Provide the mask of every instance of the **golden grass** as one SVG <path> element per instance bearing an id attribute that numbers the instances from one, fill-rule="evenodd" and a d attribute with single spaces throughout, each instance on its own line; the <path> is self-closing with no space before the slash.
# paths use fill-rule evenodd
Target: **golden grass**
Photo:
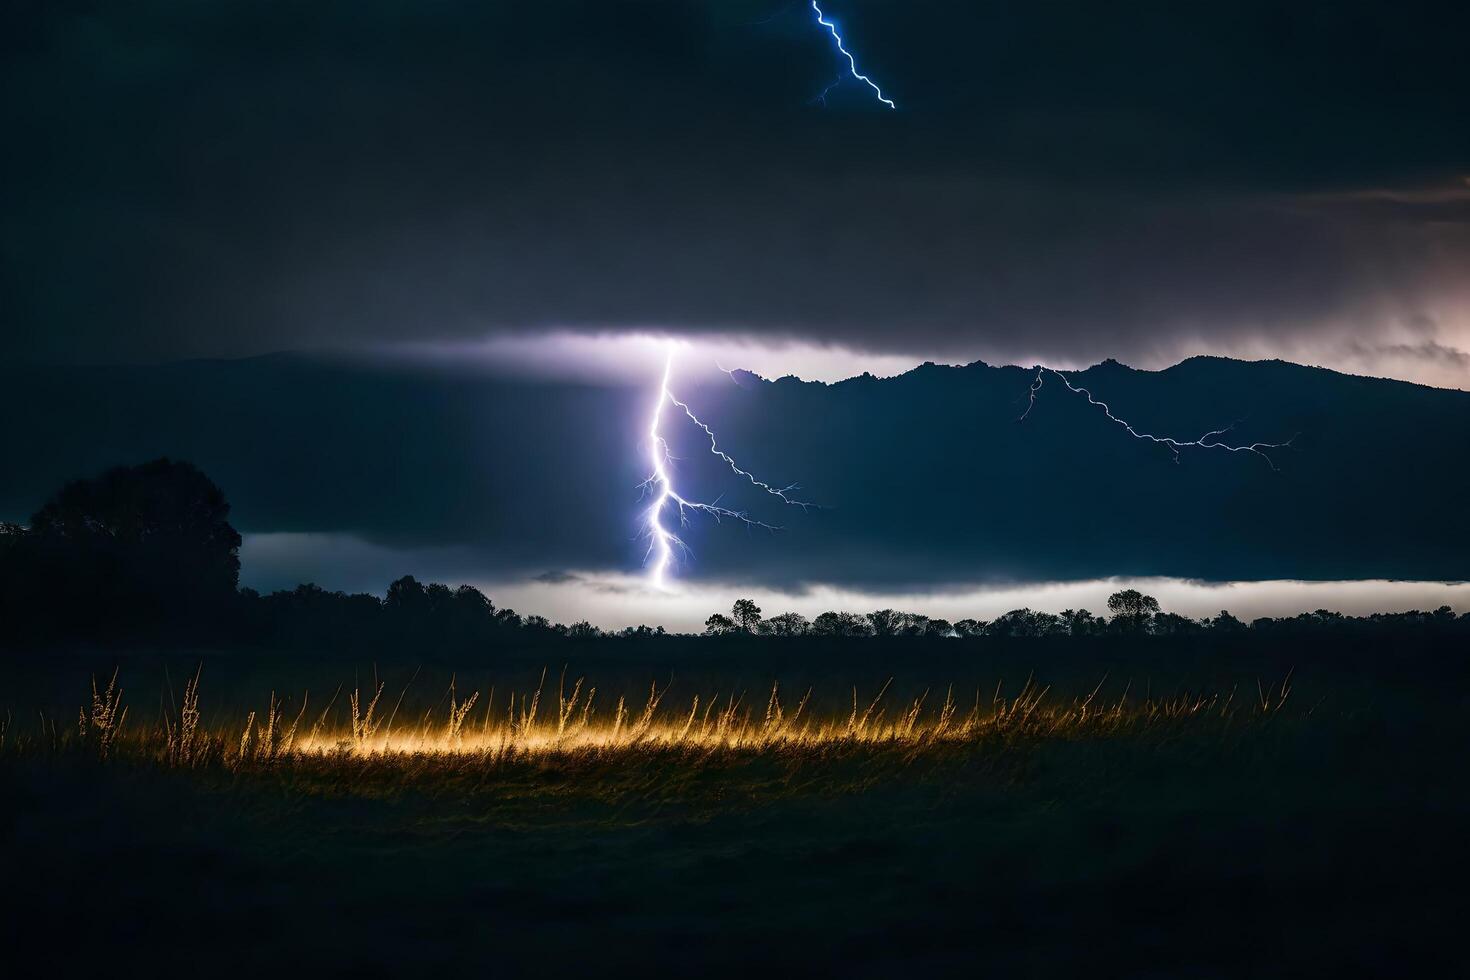
<path id="1" fill-rule="evenodd" d="M 1270 688 L 1258 685 L 1254 700 L 1224 694 L 1131 697 L 1128 691 L 1105 703 L 1097 699 L 1102 683 L 1086 697 L 1058 701 L 1030 680 L 1012 697 L 996 691 L 959 703 L 952 687 L 932 702 L 927 693 L 911 700 L 890 703 L 887 683 L 870 699 L 852 688 L 849 709 L 820 715 L 811 709 L 811 690 L 789 703 L 775 683 L 760 709 L 743 695 L 693 696 L 687 704 L 670 705 L 666 689 L 653 684 L 640 706 L 620 697 L 610 707 L 597 703 L 596 690 L 579 677 L 568 688 L 564 674 L 554 692 L 546 691 L 545 672 L 534 691 L 508 693 L 498 710 L 493 687 L 483 700 L 477 690 L 462 699 L 453 678 L 444 699 L 412 723 L 397 724 L 403 695 L 385 719 L 379 710 L 386 685 L 350 690 L 345 710 L 336 709 L 340 688 L 304 732 L 309 696 L 293 711 L 272 692 L 263 710 L 207 726 L 202 722 L 199 672 L 186 684 L 181 703 L 154 724 L 126 729 L 127 709 L 115 674 L 102 690 L 94 679 L 90 704 L 81 709 L 76 733 L 60 733 L 43 718 L 40 738 L 20 735 L 8 721 L 0 730 L 0 751 L 80 748 L 105 759 L 123 752 L 176 768 L 218 763 L 233 769 L 315 760 L 441 758 L 462 762 L 569 757 L 615 761 L 667 751 L 690 757 L 720 753 L 803 755 L 849 746 L 910 750 L 1048 739 L 1094 739 L 1172 730 L 1191 725 L 1229 726 L 1276 715 L 1289 700 L 1290 677 Z M 555 693 L 555 704 L 543 709 L 543 697 Z"/>

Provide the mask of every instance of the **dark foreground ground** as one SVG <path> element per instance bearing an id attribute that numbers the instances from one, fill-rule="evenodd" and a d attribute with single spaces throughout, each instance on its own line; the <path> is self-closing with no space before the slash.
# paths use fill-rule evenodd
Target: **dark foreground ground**
<path id="1" fill-rule="evenodd" d="M 348 774 L 309 766 L 236 773 L 218 767 L 192 772 L 70 754 L 0 752 L 6 975 L 523 975 L 730 974 L 1191 976 L 1464 973 L 1462 906 L 1470 796 L 1464 781 L 1466 668 L 1447 650 L 1386 651 L 1378 667 L 1362 655 L 1297 663 L 1295 706 L 1263 721 L 1104 739 L 1061 739 L 905 753 L 851 748 L 795 758 L 729 756 L 701 762 L 657 752 L 612 762 L 542 762 L 431 770 L 368 766 Z M 1192 674 L 1217 685 L 1285 663 L 1146 649 L 1131 666 L 1109 649 L 1110 670 L 1182 684 Z M 981 674 L 1045 655 L 1059 680 L 1102 672 L 1039 649 L 1006 653 L 989 665 L 906 662 L 898 684 L 919 684 L 921 674 Z M 12 671 L 8 689 L 39 698 L 80 667 Z M 207 662 L 218 679 L 217 698 L 270 670 Z M 124 663 L 141 703 L 159 662 Z M 601 662 L 593 672 L 625 671 L 643 685 L 651 664 Z M 786 673 L 840 675 L 839 670 L 786 663 Z M 744 664 L 708 667 L 712 676 L 766 670 Z"/>

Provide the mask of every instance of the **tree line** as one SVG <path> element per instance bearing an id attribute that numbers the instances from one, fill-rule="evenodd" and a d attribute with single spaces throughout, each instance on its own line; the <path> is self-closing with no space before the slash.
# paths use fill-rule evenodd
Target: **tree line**
<path id="1" fill-rule="evenodd" d="M 1261 617 L 1248 623 L 1223 610 L 1214 616 L 1194 619 L 1161 610 L 1157 599 L 1131 588 L 1113 593 L 1106 601 L 1110 616 L 1095 615 L 1087 609 L 1067 609 L 1056 614 L 1024 608 L 1009 611 L 991 620 L 971 619 L 952 621 L 887 608 L 863 614 L 829 610 L 812 619 L 791 611 L 763 619 L 760 607 L 751 599 L 736 600 L 729 615 L 715 613 L 705 621 L 705 636 L 837 637 L 1025 638 L 1159 635 L 1163 636 L 1222 635 L 1318 629 L 1358 629 L 1401 628 L 1414 626 L 1470 628 L 1470 612 L 1457 616 L 1448 605 L 1429 612 L 1377 613 L 1360 618 L 1322 609 L 1286 618 Z"/>
<path id="2" fill-rule="evenodd" d="M 605 639 L 658 639 L 668 636 L 663 627 L 639 626 L 608 632 L 584 621 L 566 625 L 498 606 L 475 587 L 420 583 L 410 575 L 391 582 L 384 596 L 329 591 L 310 583 L 266 594 L 238 586 L 240 534 L 228 523 L 229 506 L 222 491 L 192 464 L 162 459 L 67 483 L 25 525 L 0 523 L 0 650 L 64 644 L 172 643 L 300 650 L 430 650 L 455 653 Z M 1457 616 L 1449 608 L 1353 618 L 1323 609 L 1295 617 L 1244 622 L 1227 612 L 1197 620 L 1162 611 L 1155 598 L 1127 588 L 1108 597 L 1108 615 L 1069 609 L 1056 614 L 1021 608 L 991 619 L 946 620 L 886 608 L 863 614 L 832 610 L 810 619 L 791 611 L 765 618 L 756 602 L 745 597 L 707 619 L 703 636 L 714 638 L 901 638 L 923 640 L 1277 634 L 1307 631 L 1434 630 L 1470 634 L 1470 613 Z"/>
<path id="3" fill-rule="evenodd" d="M 751 599 L 737 599 L 729 616 L 716 612 L 705 621 L 706 635 L 826 636 L 849 637 L 928 637 L 941 638 L 1083 636 L 1111 633 L 1181 633 L 1212 628 L 1226 630 L 1246 625 L 1225 611 L 1213 620 L 1197 621 L 1162 612 L 1156 599 L 1129 588 L 1115 593 L 1106 600 L 1112 618 L 1099 617 L 1087 610 L 1066 609 L 1057 615 L 1023 608 L 1007 612 L 993 620 L 963 619 L 956 622 L 887 608 L 863 614 L 828 610 L 811 620 L 798 613 L 788 612 L 762 619 L 761 610 Z"/>

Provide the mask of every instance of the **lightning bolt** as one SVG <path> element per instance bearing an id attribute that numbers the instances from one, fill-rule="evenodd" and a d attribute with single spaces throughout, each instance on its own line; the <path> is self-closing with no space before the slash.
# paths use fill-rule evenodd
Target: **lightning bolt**
<path id="1" fill-rule="evenodd" d="M 759 479 L 719 446 L 717 434 L 672 389 L 674 356 L 672 348 L 666 356 L 663 372 L 647 428 L 650 476 L 639 486 L 653 498 L 642 519 L 649 542 L 644 562 L 652 585 L 663 590 L 677 553 L 689 552 L 678 532 L 689 525 L 689 512 L 703 513 L 718 522 L 728 519 L 768 531 L 780 530 L 774 525 L 751 518 L 747 512 L 721 506 L 718 497 L 712 502 L 693 500 L 680 494 L 674 486 L 672 470 L 674 458 L 662 430 L 665 411 L 671 407 L 703 432 L 709 441 L 709 452 L 753 487 L 783 503 L 806 511 L 817 505 L 791 496 L 798 488 L 795 484 L 779 487 Z M 1039 364 L 1028 392 L 1028 406 L 1017 421 L 1022 423 L 1030 416 L 1048 372 L 1071 392 L 1080 395 L 1135 439 L 1165 446 L 1177 464 L 1182 449 L 1192 448 L 1220 450 L 1233 453 L 1250 453 L 1263 458 L 1273 471 L 1279 471 L 1268 451 L 1292 447 L 1295 436 L 1283 442 L 1230 443 L 1222 439 L 1235 425 L 1212 430 L 1191 441 L 1144 432 L 1113 413 L 1109 405 L 1094 396 L 1090 390 L 1072 383 L 1063 372 Z M 676 531 L 666 520 L 671 509 L 677 514 Z"/>
<path id="2" fill-rule="evenodd" d="M 1087 389 L 1073 384 L 1063 373 L 1052 368 L 1037 365 L 1035 378 L 1030 386 L 1027 408 L 1017 421 L 1024 422 L 1034 407 L 1046 373 L 1051 373 L 1071 392 L 1085 396 L 1090 404 L 1100 409 L 1108 419 L 1121 426 L 1132 438 L 1165 446 L 1171 452 L 1174 462 L 1179 462 L 1180 450 L 1187 448 L 1216 449 L 1234 453 L 1252 453 L 1264 459 L 1273 471 L 1279 471 L 1267 450 L 1290 448 L 1296 436 L 1281 443 L 1257 442 L 1246 444 L 1230 444 L 1219 439 L 1234 428 L 1235 423 L 1220 429 L 1212 430 L 1194 440 L 1181 440 L 1140 431 L 1127 421 L 1113 414 L 1108 404 L 1098 399 Z"/>
<path id="3" fill-rule="evenodd" d="M 690 511 L 703 513 L 719 522 L 729 519 L 769 531 L 779 530 L 776 526 L 751 518 L 746 512 L 720 506 L 718 497 L 712 502 L 691 500 L 678 493 L 672 479 L 673 456 L 661 429 L 665 409 L 672 405 L 708 436 L 710 452 L 753 486 L 789 505 L 808 510 L 815 505 L 790 496 L 798 486 L 777 487 L 759 479 L 719 447 L 716 433 L 692 411 L 689 405 L 676 397 L 672 390 L 673 350 L 667 355 L 659 390 L 651 415 L 647 433 L 651 474 L 640 487 L 654 498 L 644 514 L 644 525 L 650 543 L 645 558 L 650 581 L 658 588 L 663 589 L 676 552 L 687 553 L 688 548 L 677 532 L 665 524 L 667 511 L 677 512 L 677 528 L 688 527 Z"/>
<path id="4" fill-rule="evenodd" d="M 846 58 L 851 76 L 864 83 L 873 90 L 878 101 L 886 105 L 891 109 L 896 109 L 895 103 L 884 96 L 881 89 L 872 79 L 858 71 L 854 57 L 846 48 L 834 22 L 827 20 L 816 0 L 811 0 L 811 6 L 816 15 L 817 23 L 829 31 L 840 54 Z M 824 104 L 827 93 L 836 83 L 826 88 L 818 98 Z"/>
<path id="5" fill-rule="evenodd" d="M 825 108 L 827 105 L 827 97 L 831 90 L 840 84 L 844 77 L 839 73 L 830 83 L 826 85 L 818 95 L 813 98 L 812 102 L 819 103 Z"/>

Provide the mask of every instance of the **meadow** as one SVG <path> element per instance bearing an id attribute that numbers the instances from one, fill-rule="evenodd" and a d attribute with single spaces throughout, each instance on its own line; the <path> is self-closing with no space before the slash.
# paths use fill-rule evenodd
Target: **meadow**
<path id="1" fill-rule="evenodd" d="M 381 975 L 473 970 L 500 975 L 795 972 L 890 974 L 1294 975 L 1459 966 L 1454 912 L 1470 796 L 1455 776 L 1463 759 L 1463 666 L 1449 649 L 1213 649 L 1140 640 L 1087 645 L 915 643 L 814 650 L 793 645 L 692 652 L 680 645 L 574 651 L 585 668 L 535 663 L 536 651 L 470 670 L 434 661 L 354 664 L 289 656 L 86 655 L 6 668 L 0 750 L 11 961 L 54 972 Z"/>

